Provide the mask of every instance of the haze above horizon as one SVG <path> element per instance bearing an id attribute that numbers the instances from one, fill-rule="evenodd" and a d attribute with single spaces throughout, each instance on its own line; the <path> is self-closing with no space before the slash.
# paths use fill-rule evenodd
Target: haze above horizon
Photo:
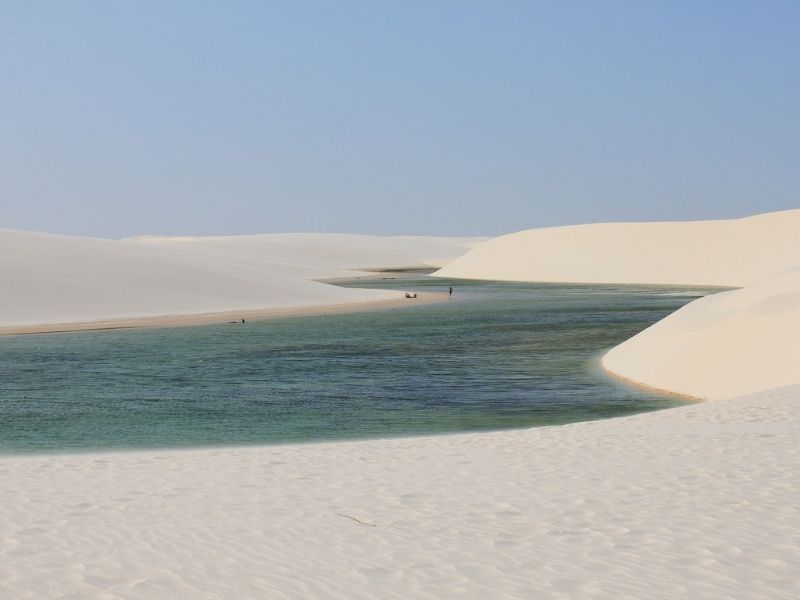
<path id="1" fill-rule="evenodd" d="M 386 234 L 495 235 L 532 227 L 603 221 L 726 218 L 797 207 L 800 184 L 800 39 L 796 34 L 800 5 L 789 2 L 581 2 L 293 3 L 96 2 L 34 3 L 11 1 L 0 8 L 0 227 L 94 236 L 234 234 L 303 231 Z"/>

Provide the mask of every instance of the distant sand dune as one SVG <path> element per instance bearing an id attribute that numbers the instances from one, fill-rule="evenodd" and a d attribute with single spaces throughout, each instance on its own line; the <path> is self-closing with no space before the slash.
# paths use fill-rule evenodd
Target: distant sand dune
<path id="1" fill-rule="evenodd" d="M 476 243 L 476 239 L 396 236 L 392 237 L 326 234 L 285 234 L 217 237 L 146 237 L 123 240 L 107 240 L 5 230 L 0 230 L 0 280 L 5 281 L 0 299 L 0 328 L 43 330 L 41 325 L 51 324 L 63 329 L 65 324 L 230 312 L 327 306 L 397 298 L 396 292 L 343 288 L 317 282 L 316 278 L 353 276 L 359 268 L 438 266 L 458 255 Z"/>
<path id="2" fill-rule="evenodd" d="M 434 275 L 443 277 L 517 281 L 654 284 L 674 284 L 740 287 L 800 265 L 800 209 L 731 220 L 649 223 L 606 223 L 526 230 L 492 239 L 449 263 Z"/>

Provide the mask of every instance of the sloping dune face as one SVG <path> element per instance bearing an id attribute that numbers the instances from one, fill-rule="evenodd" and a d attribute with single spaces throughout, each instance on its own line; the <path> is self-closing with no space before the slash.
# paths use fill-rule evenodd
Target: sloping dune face
<path id="1" fill-rule="evenodd" d="M 693 302 L 613 349 L 602 358 L 603 366 L 609 371 L 642 384 L 704 399 L 721 399 L 800 383 L 800 267 L 741 289 L 708 296 Z"/>
<path id="2" fill-rule="evenodd" d="M 698 299 L 610 351 L 601 361 L 609 372 L 650 387 L 703 399 L 721 399 L 800 383 L 800 209 L 731 220 L 673 223 L 616 223 L 529 230 L 490 240 L 439 270 L 435 275 L 471 279 L 559 282 L 702 285 L 744 287 Z"/>
<path id="3" fill-rule="evenodd" d="M 517 281 L 653 284 L 677 284 L 740 287 L 800 265 L 800 209 L 731 220 L 649 223 L 607 223 L 527 230 L 493 239 L 480 245 L 436 272 L 436 276 L 457 278 Z"/>
<path id="4" fill-rule="evenodd" d="M 87 322 L 109 319 L 199 314 L 222 311 L 310 306 L 384 299 L 394 295 L 388 292 L 339 288 L 312 280 L 317 278 L 347 276 L 362 268 L 402 267 L 427 265 L 438 266 L 464 252 L 473 242 L 469 239 L 396 237 L 324 234 L 300 234 L 179 238 L 149 237 L 118 241 L 6 230 L 0 230 L 0 327 L 37 324 Z"/>

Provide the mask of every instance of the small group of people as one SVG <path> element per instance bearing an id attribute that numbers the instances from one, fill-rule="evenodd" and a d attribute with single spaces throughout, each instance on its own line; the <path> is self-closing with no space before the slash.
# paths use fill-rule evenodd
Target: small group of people
<path id="1" fill-rule="evenodd" d="M 404 297 L 408 299 L 417 299 L 418 296 L 416 292 L 404 292 Z M 448 293 L 451 298 L 453 294 L 453 287 L 449 287 Z"/>

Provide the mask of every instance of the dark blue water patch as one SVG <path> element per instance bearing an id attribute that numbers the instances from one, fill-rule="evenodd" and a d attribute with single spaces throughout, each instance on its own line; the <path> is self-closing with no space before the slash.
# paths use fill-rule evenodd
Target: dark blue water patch
<path id="1" fill-rule="evenodd" d="M 456 287 L 452 301 L 385 311 L 272 320 L 235 325 L 5 337 L 0 339 L 0 452 L 26 452 L 255 444 L 381 437 L 527 427 L 609 417 L 673 406 L 677 401 L 623 385 L 602 374 L 596 364 L 600 354 L 709 290 L 663 287 L 546 285 L 451 281 L 402 275 L 389 279 L 350 282 L 345 285 L 417 291 L 422 294 Z"/>

